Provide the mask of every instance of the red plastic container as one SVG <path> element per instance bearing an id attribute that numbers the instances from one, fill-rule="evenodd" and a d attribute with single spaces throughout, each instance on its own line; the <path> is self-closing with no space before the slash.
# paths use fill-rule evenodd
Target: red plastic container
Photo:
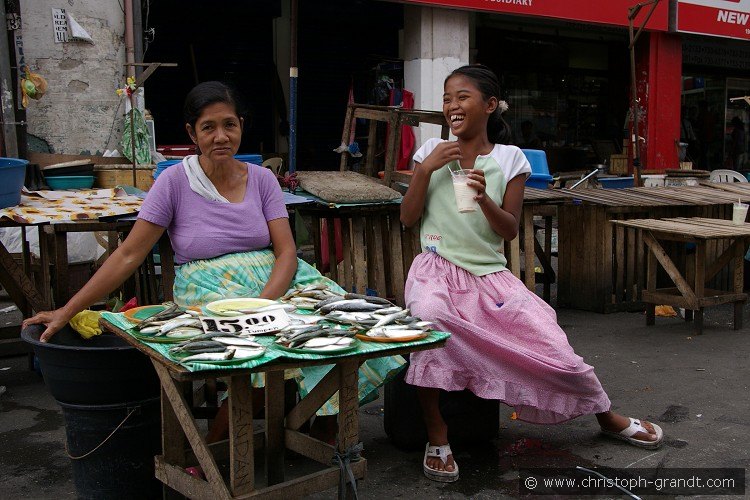
<path id="1" fill-rule="evenodd" d="M 193 144 L 187 144 L 185 145 L 163 145 L 157 147 L 157 151 L 165 156 L 177 156 L 182 157 L 190 155 L 196 154 L 196 146 Z"/>

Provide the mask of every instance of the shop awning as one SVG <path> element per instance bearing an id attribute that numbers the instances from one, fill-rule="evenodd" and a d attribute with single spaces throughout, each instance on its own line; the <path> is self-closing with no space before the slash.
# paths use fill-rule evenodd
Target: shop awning
<path id="1" fill-rule="evenodd" d="M 750 40 L 750 0 L 678 0 L 676 10 L 676 23 L 675 30 L 681 32 Z"/>
<path id="2" fill-rule="evenodd" d="M 426 6 L 457 8 L 461 9 L 519 15 L 544 17 L 556 19 L 612 25 L 627 27 L 629 8 L 637 4 L 640 0 L 610 0 L 593 2 L 592 0 L 398 0 L 402 3 L 419 4 Z M 668 20 L 669 2 L 665 0 L 660 2 L 648 23 L 647 29 L 655 31 L 668 31 Z M 635 26 L 640 26 L 645 19 L 648 9 L 643 9 L 635 21 Z M 734 0 L 714 1 L 713 3 L 729 3 Z M 702 3 L 712 3 L 707 0 Z M 740 0 L 745 3 L 750 0 Z"/>

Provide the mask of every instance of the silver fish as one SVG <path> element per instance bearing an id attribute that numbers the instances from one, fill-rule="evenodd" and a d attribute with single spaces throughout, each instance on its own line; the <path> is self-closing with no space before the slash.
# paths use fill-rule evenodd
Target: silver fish
<path id="1" fill-rule="evenodd" d="M 180 360 L 181 363 L 185 363 L 205 361 L 215 361 L 232 359 L 235 353 L 235 349 L 229 349 L 222 353 L 210 353 L 212 352 L 201 353 L 189 356 Z"/>
<path id="2" fill-rule="evenodd" d="M 212 340 L 219 343 L 230 346 L 254 347 L 258 347 L 262 348 L 263 346 L 252 340 L 248 338 L 222 337 L 214 337 Z"/>
<path id="3" fill-rule="evenodd" d="M 192 327 L 199 328 L 201 327 L 201 323 L 199 319 L 191 317 L 187 318 L 179 319 L 172 320 L 163 325 L 160 330 L 160 335 L 165 335 L 170 331 L 176 328 L 183 327 Z"/>
<path id="4" fill-rule="evenodd" d="M 375 328 L 393 323 L 396 319 L 409 315 L 409 309 L 403 309 L 403 310 L 387 315 L 381 318 L 374 326 Z"/>

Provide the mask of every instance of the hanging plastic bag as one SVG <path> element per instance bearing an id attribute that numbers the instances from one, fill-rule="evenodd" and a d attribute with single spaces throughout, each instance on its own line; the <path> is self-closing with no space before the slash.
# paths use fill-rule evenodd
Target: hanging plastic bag
<path id="1" fill-rule="evenodd" d="M 24 71 L 24 76 L 21 80 L 22 98 L 22 104 L 25 109 L 28 105 L 28 100 L 29 98 L 37 100 L 41 98 L 45 93 L 48 86 L 46 80 L 38 74 L 31 72 L 28 66 L 25 66 Z"/>
<path id="2" fill-rule="evenodd" d="M 151 155 L 149 143 L 149 135 L 145 120 L 140 110 L 135 109 L 133 114 L 135 117 L 134 122 L 136 158 L 137 163 L 141 165 L 151 164 Z M 131 127 L 130 123 L 131 115 L 129 111 L 126 115 L 122 140 L 120 144 L 123 155 L 132 162 L 133 160 L 132 156 Z"/>

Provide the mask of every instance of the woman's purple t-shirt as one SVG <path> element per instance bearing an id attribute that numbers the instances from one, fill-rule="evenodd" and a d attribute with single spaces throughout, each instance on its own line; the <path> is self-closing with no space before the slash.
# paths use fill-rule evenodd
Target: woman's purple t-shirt
<path id="1" fill-rule="evenodd" d="M 211 258 L 231 253 L 257 250 L 269 247 L 271 243 L 267 222 L 279 218 L 288 218 L 281 189 L 272 171 L 259 165 L 248 164 L 247 188 L 243 202 L 229 204 L 205 199 L 191 190 L 185 170 L 181 164 L 176 164 L 162 173 L 149 191 L 137 217 L 155 224 L 167 228 L 175 255 L 175 264 L 181 264 L 194 260 Z"/>

